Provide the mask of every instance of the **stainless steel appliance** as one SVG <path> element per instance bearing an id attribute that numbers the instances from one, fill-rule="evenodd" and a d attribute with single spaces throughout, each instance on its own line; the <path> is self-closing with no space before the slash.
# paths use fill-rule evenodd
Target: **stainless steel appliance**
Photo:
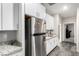
<path id="1" fill-rule="evenodd" d="M 45 37 L 45 33 L 46 35 L 45 30 L 45 24 L 44 20 L 43 20 L 36 18 L 32 18 L 32 38 L 34 38 L 35 42 L 35 48 L 36 56 L 45 56 L 46 55 L 45 44 L 44 45 Z"/>
<path id="2" fill-rule="evenodd" d="M 34 56 L 32 55 L 37 56 L 45 56 L 46 54 L 45 43 L 44 45 L 45 37 L 45 25 L 44 20 L 33 17 L 27 16 L 25 16 L 25 55 L 28 56 Z"/>

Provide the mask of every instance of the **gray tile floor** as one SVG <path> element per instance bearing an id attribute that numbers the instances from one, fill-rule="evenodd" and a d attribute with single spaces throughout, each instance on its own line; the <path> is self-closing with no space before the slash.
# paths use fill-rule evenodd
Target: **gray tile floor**
<path id="1" fill-rule="evenodd" d="M 60 45 L 55 48 L 48 56 L 79 56 L 79 52 L 76 52 L 76 44 L 68 42 L 63 41 Z"/>

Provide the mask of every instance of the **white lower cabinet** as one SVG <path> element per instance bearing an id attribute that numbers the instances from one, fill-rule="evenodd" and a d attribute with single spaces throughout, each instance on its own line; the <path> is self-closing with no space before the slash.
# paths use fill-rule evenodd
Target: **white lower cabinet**
<path id="1" fill-rule="evenodd" d="M 48 40 L 47 39 L 45 43 L 46 47 L 46 52 L 47 56 L 58 44 L 58 40 L 57 42 L 58 38 L 56 37 L 54 38 L 52 38 Z"/>

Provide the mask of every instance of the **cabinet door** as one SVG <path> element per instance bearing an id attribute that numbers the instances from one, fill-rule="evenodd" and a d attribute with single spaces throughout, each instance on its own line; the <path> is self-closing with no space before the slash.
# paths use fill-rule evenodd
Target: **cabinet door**
<path id="1" fill-rule="evenodd" d="M 46 29 L 50 30 L 53 29 L 54 29 L 54 18 L 48 14 L 47 13 L 45 20 L 46 18 Z"/>
<path id="2" fill-rule="evenodd" d="M 40 4 L 37 4 L 36 7 L 36 17 L 44 20 L 46 15 L 46 11 L 45 7 Z"/>
<path id="3" fill-rule="evenodd" d="M 51 29 L 51 22 L 52 22 L 50 18 L 50 15 L 47 14 L 45 20 L 46 18 L 46 29 L 49 30 Z"/>
<path id="4" fill-rule="evenodd" d="M 39 3 L 28 3 L 30 4 L 26 3 L 25 6 L 25 14 L 36 17 L 42 19 L 44 19 L 46 15 L 46 11 L 44 10 L 46 10 L 44 6 L 43 6 Z"/>
<path id="5" fill-rule="evenodd" d="M 34 3 L 26 3 L 25 6 L 25 14 L 32 16 L 35 16 L 36 12 L 35 14 L 36 8 L 36 4 Z"/>
<path id="6" fill-rule="evenodd" d="M 13 5 L 13 25 L 15 30 L 18 30 L 19 26 L 19 4 L 15 3 Z"/>
<path id="7" fill-rule="evenodd" d="M 2 6 L 2 30 L 13 30 L 13 4 L 11 3 L 3 3 Z"/>
<path id="8" fill-rule="evenodd" d="M 50 44 L 50 40 L 47 40 L 46 43 L 46 53 L 47 55 L 50 51 L 50 46 L 51 48 Z"/>

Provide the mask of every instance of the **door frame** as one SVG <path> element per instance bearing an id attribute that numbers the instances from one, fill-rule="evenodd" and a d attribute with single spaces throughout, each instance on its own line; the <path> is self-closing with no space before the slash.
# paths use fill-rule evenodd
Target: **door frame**
<path id="1" fill-rule="evenodd" d="M 76 43 L 75 40 L 76 36 L 75 38 L 76 34 L 75 35 L 76 26 L 74 25 L 77 25 L 73 22 L 74 23 L 70 22 L 68 23 L 63 23 L 63 42 L 65 39 L 65 26 L 68 24 L 73 24 L 74 26 L 74 43 Z"/>

